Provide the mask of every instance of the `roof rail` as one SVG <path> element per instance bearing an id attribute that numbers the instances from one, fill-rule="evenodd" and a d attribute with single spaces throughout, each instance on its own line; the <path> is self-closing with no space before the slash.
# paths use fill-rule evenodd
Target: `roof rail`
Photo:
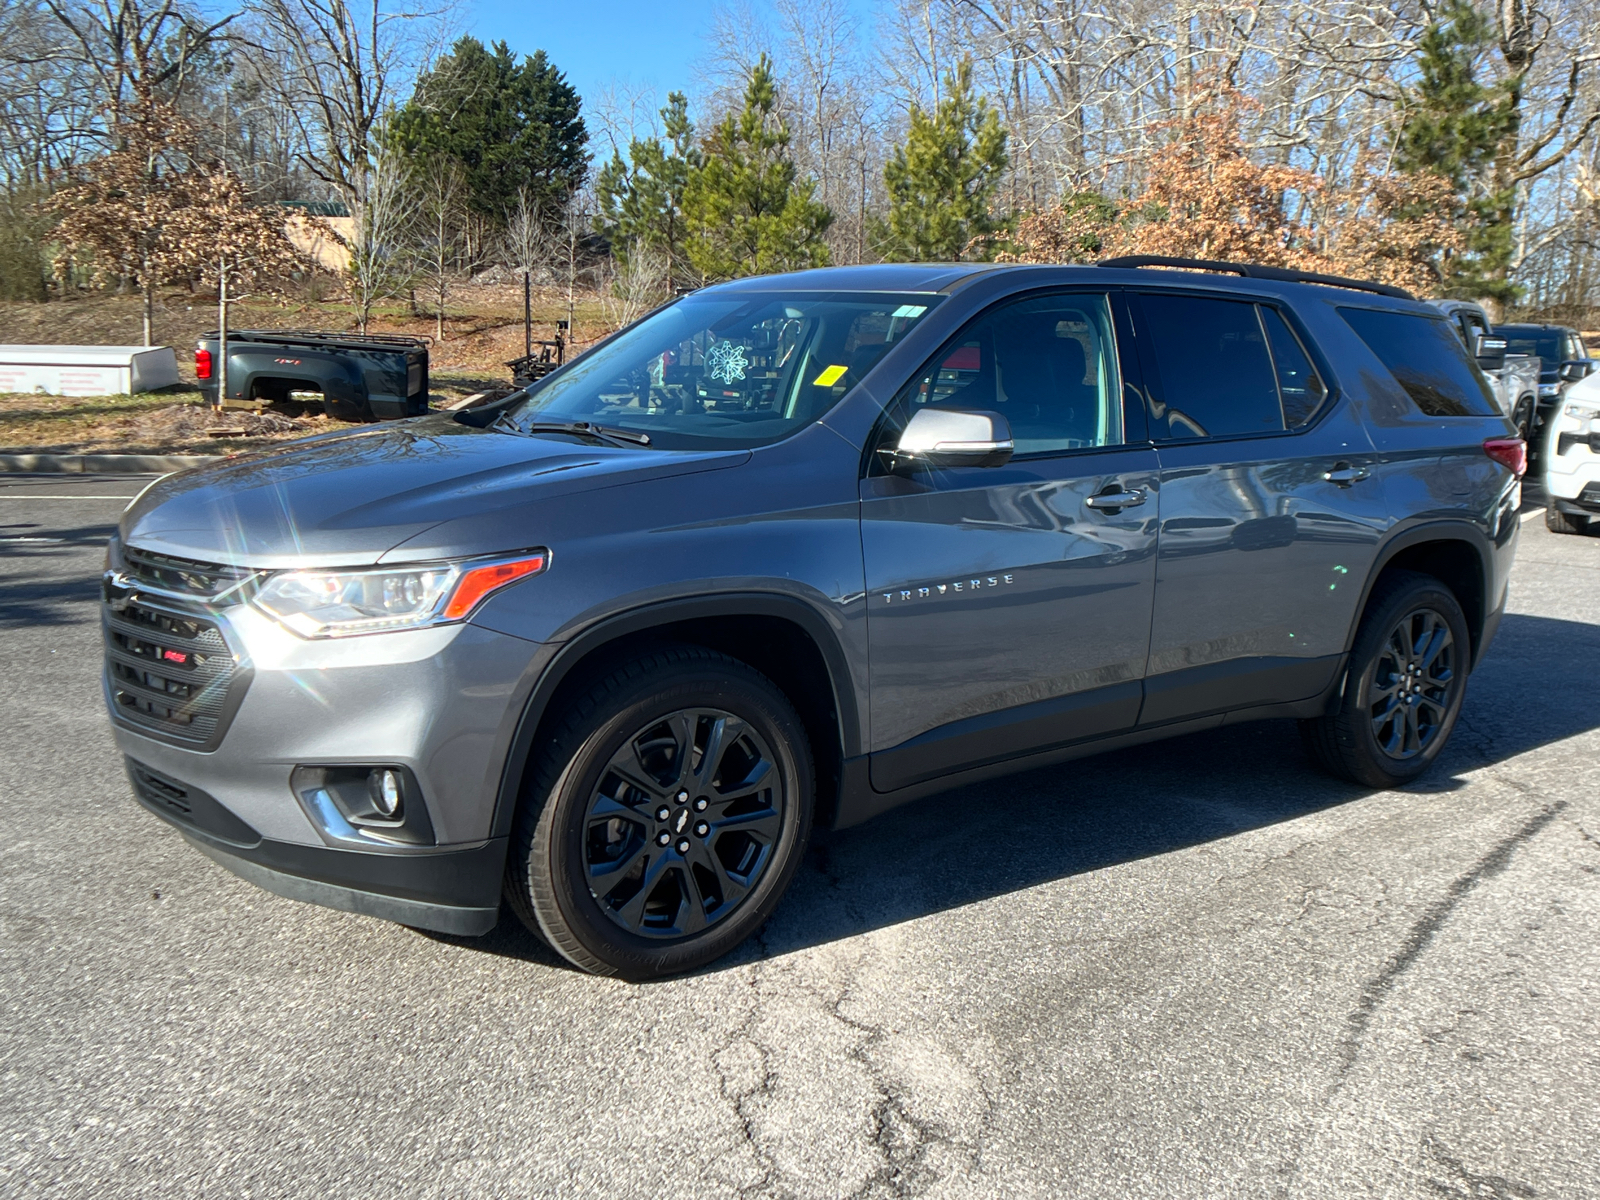
<path id="1" fill-rule="evenodd" d="M 1253 278 L 1324 285 L 1366 291 L 1395 298 L 1415 301 L 1416 297 L 1405 289 L 1369 280 L 1362 280 L 1270 266 L 1152 255 L 1132 255 L 1100 260 L 1096 266 L 1124 268 L 1162 267 L 1223 272 Z"/>

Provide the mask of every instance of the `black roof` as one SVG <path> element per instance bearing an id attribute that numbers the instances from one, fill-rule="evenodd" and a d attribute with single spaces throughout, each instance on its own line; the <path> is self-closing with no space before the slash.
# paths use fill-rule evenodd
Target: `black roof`
<path id="1" fill-rule="evenodd" d="M 1225 274 L 1271 284 L 1298 284 L 1339 288 L 1416 304 L 1415 296 L 1400 288 L 1376 282 L 1252 264 L 1154 256 L 1131 256 L 1087 264 L 909 263 L 868 264 L 820 268 L 773 275 L 745 277 L 717 285 L 718 290 L 765 292 L 777 290 L 859 292 L 947 292 L 979 276 L 995 272 L 1048 274 L 1058 279 L 1062 272 L 1084 272 L 1095 282 L 1126 282 L 1133 271 L 1145 275 L 1149 268 L 1161 268 L 1162 283 L 1180 282 L 1189 286 L 1221 283 L 1208 275 Z"/>

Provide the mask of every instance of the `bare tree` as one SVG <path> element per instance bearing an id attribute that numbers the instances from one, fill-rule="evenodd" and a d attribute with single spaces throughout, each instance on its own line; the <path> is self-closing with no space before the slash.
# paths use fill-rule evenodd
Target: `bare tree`
<path id="1" fill-rule="evenodd" d="M 418 68 L 436 51 L 448 28 L 448 0 L 435 7 L 367 0 L 248 0 L 257 28 L 252 66 L 262 86 L 273 93 L 298 125 L 298 156 L 310 173 L 344 199 L 353 216 L 364 205 L 371 169 L 370 145 L 385 111 L 397 101 Z"/>
<path id="2" fill-rule="evenodd" d="M 355 214 L 349 248 L 348 288 L 357 312 L 359 328 L 365 334 L 375 303 L 404 293 L 416 276 L 409 243 L 419 215 L 412 168 L 401 153 L 380 143 L 367 162 L 364 196 Z"/>
<path id="3" fill-rule="evenodd" d="M 196 54 L 211 45 L 235 18 L 232 14 L 215 21 L 204 20 L 172 0 L 42 0 L 45 7 L 67 32 L 77 53 L 77 65 L 91 73 L 97 81 L 100 100 L 113 126 L 125 116 L 126 105 L 143 103 L 146 97 L 160 96 L 169 101 L 175 100 L 190 78 Z"/>
<path id="4" fill-rule="evenodd" d="M 464 195 L 464 181 L 457 163 L 442 157 L 434 157 L 414 171 L 418 210 L 418 248 L 417 265 L 428 282 L 435 309 L 436 337 L 439 342 L 445 341 L 445 308 L 450 281 L 457 268 L 460 254 Z"/>
<path id="5" fill-rule="evenodd" d="M 669 293 L 667 258 L 653 247 L 640 243 L 631 246 L 624 257 L 610 257 L 600 271 L 600 298 L 607 323 L 614 329 L 630 324 L 667 298 Z"/>

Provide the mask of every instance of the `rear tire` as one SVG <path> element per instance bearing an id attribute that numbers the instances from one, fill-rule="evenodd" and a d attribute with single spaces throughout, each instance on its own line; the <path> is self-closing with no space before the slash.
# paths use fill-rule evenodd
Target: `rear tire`
<path id="1" fill-rule="evenodd" d="M 1536 403 L 1531 397 L 1524 399 L 1517 409 L 1513 419 L 1517 429 L 1517 434 L 1531 450 L 1536 408 Z"/>
<path id="2" fill-rule="evenodd" d="M 1583 534 L 1588 532 L 1591 524 L 1589 518 L 1565 514 L 1552 505 L 1545 510 L 1545 526 L 1552 532 L 1564 534 Z"/>
<path id="3" fill-rule="evenodd" d="M 803 725 L 786 697 L 771 681 L 741 661 L 697 647 L 664 648 L 622 663 L 565 706 L 566 716 L 543 742 L 514 826 L 505 889 L 512 911 L 568 961 L 588 972 L 642 982 L 691 970 L 727 954 L 759 929 L 779 902 L 803 856 L 811 826 L 814 784 L 812 758 Z"/>
<path id="4" fill-rule="evenodd" d="M 1302 735 L 1314 760 L 1328 772 L 1355 783 L 1378 788 L 1396 787 L 1419 777 L 1431 767 L 1451 735 L 1463 702 L 1470 654 L 1470 635 L 1462 609 L 1451 591 L 1436 578 L 1416 572 L 1394 571 L 1383 576 L 1370 599 L 1352 650 L 1344 692 L 1333 714 L 1301 722 Z"/>

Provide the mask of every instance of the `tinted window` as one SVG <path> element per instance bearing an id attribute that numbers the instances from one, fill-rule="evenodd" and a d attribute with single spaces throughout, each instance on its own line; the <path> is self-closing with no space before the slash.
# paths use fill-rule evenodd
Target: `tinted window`
<path id="1" fill-rule="evenodd" d="M 1421 411 L 1430 416 L 1489 416 L 1498 413 L 1486 381 L 1466 354 L 1464 348 L 1443 319 L 1411 314 L 1341 307 L 1340 314 L 1390 372 Z"/>
<path id="2" fill-rule="evenodd" d="M 1540 356 L 1548 367 L 1562 361 L 1564 336 L 1560 331 L 1507 327 L 1498 327 L 1495 332 L 1507 339 L 1509 355 Z"/>
<path id="3" fill-rule="evenodd" d="M 1260 306 L 1259 313 L 1268 337 L 1277 377 L 1283 416 L 1290 429 L 1305 424 L 1321 405 L 1328 392 L 1300 342 L 1279 313 L 1270 307 Z"/>
<path id="4" fill-rule="evenodd" d="M 1066 294 L 1008 303 L 977 318 L 899 393 L 891 420 L 901 427 L 919 407 L 933 406 L 994 411 L 1006 416 L 1019 454 L 1052 453 L 1116 444 L 1123 440 L 1115 339 L 1107 297 L 1096 294 Z"/>
<path id="5" fill-rule="evenodd" d="M 1158 439 L 1212 437 L 1277 431 L 1285 428 L 1276 378 L 1260 320 L 1253 303 L 1190 296 L 1146 294 L 1141 299 L 1160 382 L 1160 393 L 1152 402 L 1153 431 Z"/>

